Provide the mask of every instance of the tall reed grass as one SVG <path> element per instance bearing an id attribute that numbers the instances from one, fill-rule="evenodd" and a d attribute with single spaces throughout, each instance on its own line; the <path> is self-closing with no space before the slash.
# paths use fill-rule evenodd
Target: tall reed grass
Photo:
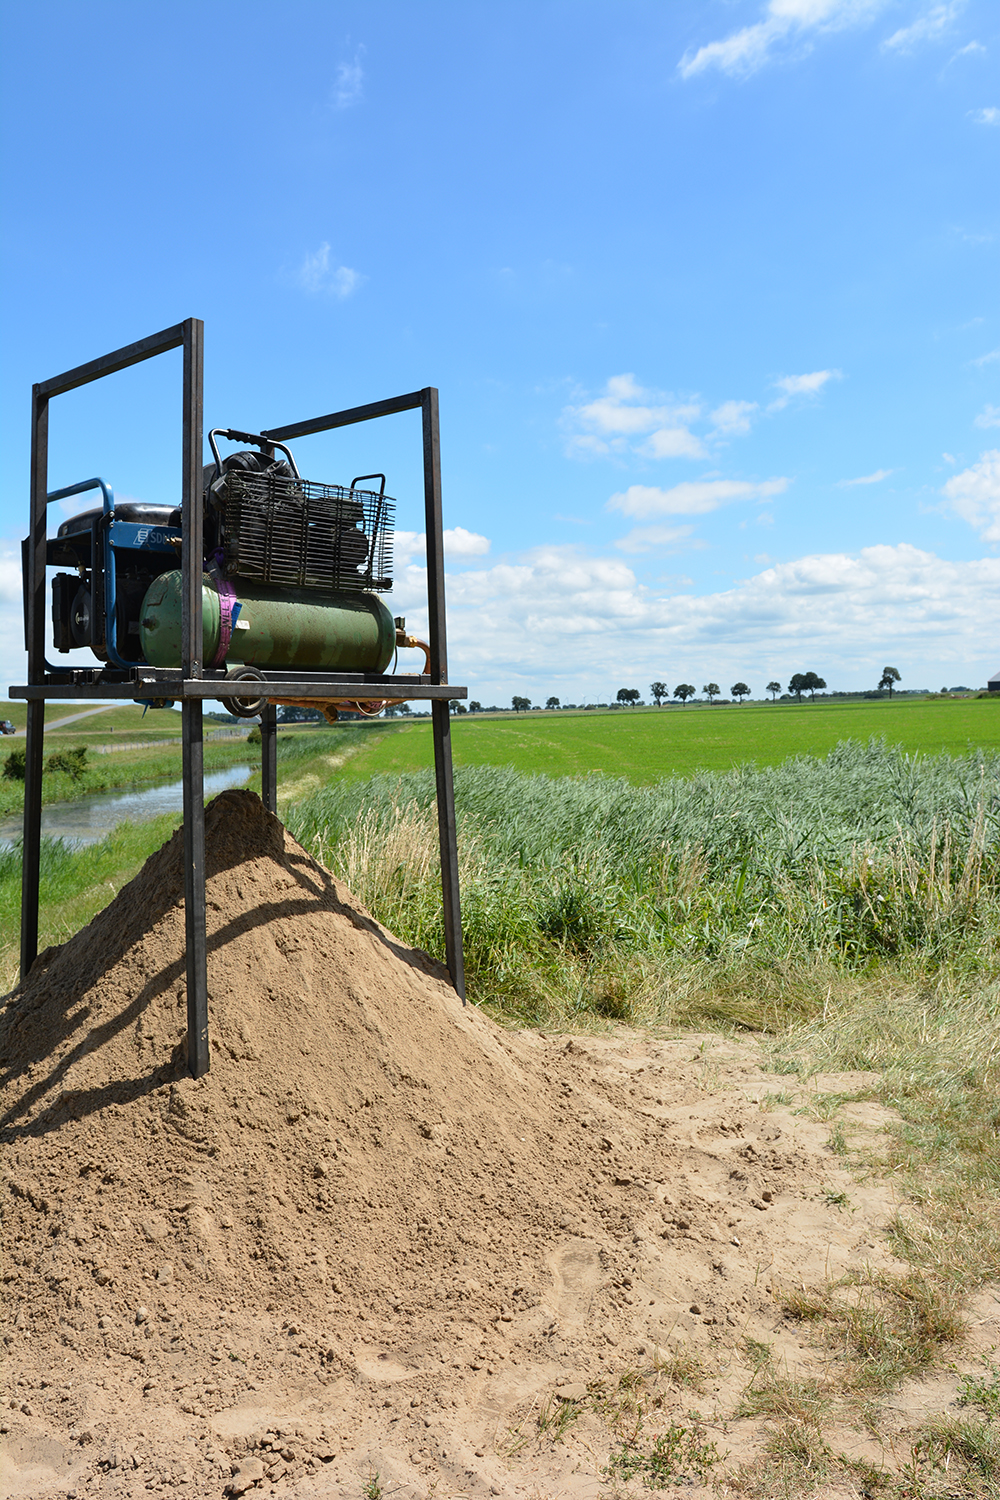
<path id="1" fill-rule="evenodd" d="M 829 967 L 844 975 L 879 967 L 986 974 L 995 970 L 1000 906 L 1000 756 L 920 758 L 873 742 L 840 744 L 824 758 L 798 757 L 775 767 L 670 779 L 647 789 L 601 776 L 553 779 L 502 768 L 467 768 L 456 773 L 467 973 L 474 993 L 518 1020 L 538 1024 L 581 1008 L 631 1019 L 636 1005 L 660 1004 L 664 988 L 712 970 L 713 1008 L 757 1029 L 767 1025 L 775 976 Z M 443 950 L 433 779 L 429 772 L 352 784 L 331 783 L 295 807 L 288 817 L 293 832 L 342 873 L 357 895 L 402 936 L 439 953 Z M 730 993 L 733 977 L 753 971 L 757 980 L 739 1005 Z M 782 985 L 785 1008 L 795 1012 L 794 986 Z"/>

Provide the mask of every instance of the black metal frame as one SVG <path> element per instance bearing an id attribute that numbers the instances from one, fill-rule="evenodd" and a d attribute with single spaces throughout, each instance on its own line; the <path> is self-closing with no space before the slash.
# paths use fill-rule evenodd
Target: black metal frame
<path id="1" fill-rule="evenodd" d="M 24 558 L 25 635 L 28 654 L 28 685 L 9 688 L 9 697 L 27 699 L 21 934 L 21 975 L 26 976 L 37 955 L 44 708 L 46 699 L 135 698 L 164 697 L 182 702 L 184 867 L 187 981 L 187 1061 L 195 1079 L 209 1070 L 202 700 L 220 697 L 225 671 L 205 667 L 202 661 L 202 575 L 203 321 L 193 318 L 32 387 L 31 520 Z M 49 399 L 175 348 L 183 349 L 182 460 L 182 668 L 178 671 L 137 666 L 126 671 L 100 668 L 54 669 L 45 661 L 48 411 Z M 449 699 L 465 699 L 467 688 L 447 685 L 447 665 L 438 391 L 427 389 L 270 430 L 261 434 L 274 444 L 408 410 L 421 410 L 428 584 L 430 665 L 429 675 L 273 670 L 262 672 L 270 696 L 314 700 L 396 698 L 430 700 L 432 714 L 447 965 L 454 987 L 464 1003 L 465 992 L 450 728 Z M 277 811 L 276 710 L 270 702 L 262 716 L 262 798 L 269 811 Z"/>

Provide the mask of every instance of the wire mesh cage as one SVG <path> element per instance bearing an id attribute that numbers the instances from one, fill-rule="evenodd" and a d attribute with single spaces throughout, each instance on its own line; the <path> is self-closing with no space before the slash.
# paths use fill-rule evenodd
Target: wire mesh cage
<path id="1" fill-rule="evenodd" d="M 222 573 L 282 587 L 386 591 L 392 588 L 392 553 L 395 501 L 381 493 L 315 482 L 281 474 L 234 470 L 227 475 L 222 498 Z"/>

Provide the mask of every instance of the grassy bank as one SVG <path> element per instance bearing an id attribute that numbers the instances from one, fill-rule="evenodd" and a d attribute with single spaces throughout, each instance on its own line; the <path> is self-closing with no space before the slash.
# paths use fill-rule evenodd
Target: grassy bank
<path id="1" fill-rule="evenodd" d="M 179 778 L 181 774 L 182 748 L 180 742 L 98 756 L 74 738 L 56 743 L 45 742 L 45 762 L 61 762 L 43 773 L 42 805 L 117 789 L 142 786 Z M 244 740 L 205 742 L 204 763 L 206 771 L 218 770 L 255 757 Z M 0 774 L 0 818 L 21 814 L 24 798 L 24 781 Z M 24 743 L 7 740 L 0 747 L 0 771 L 9 757 L 23 752 Z M 80 749 L 86 751 L 82 762 L 74 760 L 74 752 Z"/>
<path id="2" fill-rule="evenodd" d="M 103 840 L 80 849 L 68 849 L 60 840 L 42 840 L 41 852 L 40 948 L 64 942 L 94 917 L 140 869 L 145 860 L 169 838 L 180 820 L 169 815 L 138 824 L 123 824 Z M 21 883 L 21 848 L 0 849 L 0 931 L 5 939 L 0 949 L 0 990 L 6 991 L 16 982 L 18 961 Z"/>
<path id="3" fill-rule="evenodd" d="M 130 740 L 167 738 L 181 735 L 181 715 L 178 709 L 147 709 L 135 703 L 105 704 L 91 700 L 76 701 L 52 699 L 46 702 L 44 719 L 46 734 L 82 736 L 89 742 L 113 741 L 116 737 Z M 27 703 L 23 700 L 5 700 L 0 708 L 0 718 L 8 718 L 23 735 L 27 719 Z"/>

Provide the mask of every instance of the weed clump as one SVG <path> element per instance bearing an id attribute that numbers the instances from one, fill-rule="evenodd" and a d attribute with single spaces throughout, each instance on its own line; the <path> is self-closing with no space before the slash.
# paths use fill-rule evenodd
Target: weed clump
<path id="1" fill-rule="evenodd" d="M 82 779 L 87 768 L 88 749 L 84 746 L 78 746 L 72 749 L 60 750 L 47 756 L 43 763 L 43 772 L 49 774 L 63 774 L 75 783 Z M 3 767 L 3 778 L 11 781 L 24 782 L 26 774 L 26 751 L 24 747 L 17 747 L 5 759 Z"/>
<path id="2" fill-rule="evenodd" d="M 960 1382 L 958 1399 L 961 1406 L 977 1406 L 988 1419 L 1000 1419 L 1000 1367 L 992 1361 L 987 1361 L 988 1375 L 981 1376 L 965 1375 Z"/>
<path id="3" fill-rule="evenodd" d="M 78 746 L 71 750 L 61 750 L 48 755 L 43 764 L 43 771 L 52 774 L 64 774 L 75 782 L 82 778 L 86 769 L 88 752 L 86 747 Z"/>
<path id="4" fill-rule="evenodd" d="M 7 780 L 24 782 L 26 773 L 26 756 L 24 747 L 17 747 L 5 757 L 3 768 L 3 778 Z"/>
<path id="5" fill-rule="evenodd" d="M 648 1489 L 661 1489 L 669 1485 L 706 1479 L 720 1458 L 716 1445 L 705 1438 L 703 1426 L 698 1421 L 689 1427 L 671 1420 L 664 1430 L 650 1440 L 643 1441 L 638 1434 L 633 1439 L 621 1441 L 610 1453 L 607 1465 L 601 1471 L 607 1478 L 624 1483 L 637 1479 Z"/>

